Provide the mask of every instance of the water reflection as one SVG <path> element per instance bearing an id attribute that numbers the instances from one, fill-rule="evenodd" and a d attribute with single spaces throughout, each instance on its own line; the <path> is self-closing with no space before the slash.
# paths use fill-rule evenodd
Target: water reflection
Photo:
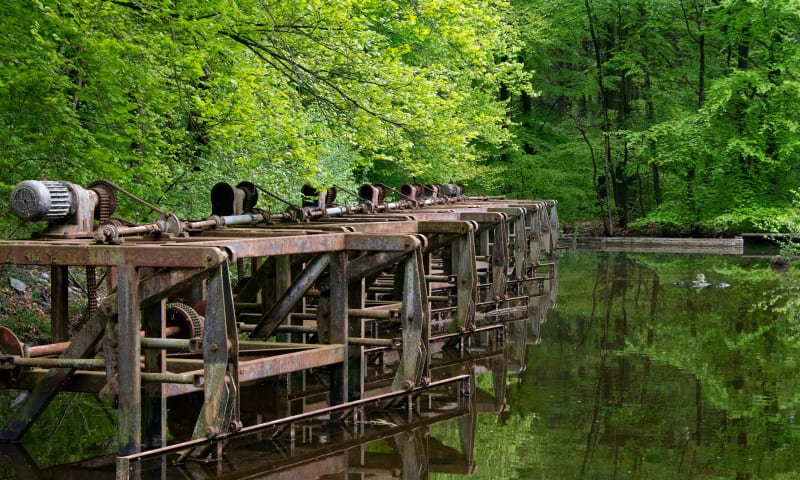
<path id="1" fill-rule="evenodd" d="M 800 469 L 800 428 L 796 419 L 800 394 L 796 371 L 800 355 L 800 275 L 796 269 L 776 274 L 767 259 L 749 259 L 736 256 L 639 254 L 575 252 L 561 261 L 551 277 L 524 285 L 525 294 L 532 294 L 528 320 L 509 323 L 502 338 L 494 331 L 483 332 L 462 345 L 452 345 L 434 353 L 433 380 L 469 373 L 471 390 L 466 402 L 456 402 L 461 384 L 418 397 L 410 406 L 401 403 L 380 413 L 367 411 L 354 424 L 317 419 L 288 430 L 268 430 L 232 441 L 221 463 L 191 463 L 181 467 L 171 466 L 172 456 L 142 464 L 141 478 L 275 478 L 588 479 L 641 479 L 794 478 Z M 4 465 L 16 465 L 18 478 L 113 478 L 114 461 L 41 469 L 42 461 L 35 453 L 3 450 Z M 302 394 L 289 382 L 271 385 L 260 419 L 267 419 L 281 404 L 287 413 L 313 406 L 316 397 Z M 700 272 L 711 285 L 728 284 L 726 289 L 675 284 L 695 280 Z M 7 466 L 4 479 L 15 475 Z M 376 373 L 375 389 L 382 384 Z"/>
<path id="2" fill-rule="evenodd" d="M 559 308 L 552 312 L 543 333 L 548 340 L 531 353 L 541 365 L 537 372 L 526 375 L 518 393 L 524 399 L 539 399 L 535 405 L 521 399 L 517 412 L 538 418 L 519 450 L 537 452 L 520 460 L 525 474 L 514 478 L 792 478 L 800 467 L 796 454 L 800 433 L 792 419 L 797 403 L 796 373 L 798 342 L 784 308 L 788 285 L 798 281 L 771 272 L 768 260 L 692 255 L 619 254 L 577 255 L 561 261 Z M 675 283 L 697 277 L 698 272 L 727 288 L 693 287 Z"/>

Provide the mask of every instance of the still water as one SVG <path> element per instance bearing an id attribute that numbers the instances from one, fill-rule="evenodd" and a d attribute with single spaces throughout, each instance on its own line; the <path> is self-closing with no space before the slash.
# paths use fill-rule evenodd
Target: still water
<path id="1" fill-rule="evenodd" d="M 446 353 L 437 353 L 433 377 L 473 373 L 471 388 L 457 382 L 402 408 L 366 415 L 359 422 L 307 422 L 288 433 L 260 432 L 233 441 L 220 463 L 174 466 L 165 458 L 142 465 L 141 478 L 214 479 L 266 478 L 319 479 L 613 479 L 800 479 L 800 391 L 797 372 L 800 347 L 800 272 L 773 272 L 767 259 L 705 255 L 593 253 L 577 251 L 559 260 L 554 277 L 544 282 L 541 295 L 532 299 L 532 319 L 509 325 L 504 339 L 491 332 L 478 336 L 465 351 L 466 362 L 451 360 Z M 57 403 L 26 438 L 23 448 L 0 448 L 0 478 L 114 478 L 114 458 L 58 467 L 53 464 L 113 448 L 113 410 L 85 395 Z M 79 436 L 90 440 L 82 452 L 70 439 Z M 471 389 L 466 401 L 454 401 L 463 387 Z"/>

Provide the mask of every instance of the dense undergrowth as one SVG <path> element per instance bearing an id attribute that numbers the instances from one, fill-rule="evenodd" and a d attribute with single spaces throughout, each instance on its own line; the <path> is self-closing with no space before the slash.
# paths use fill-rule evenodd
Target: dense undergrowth
<path id="1" fill-rule="evenodd" d="M 0 268 L 0 326 L 8 327 L 24 344 L 35 345 L 50 342 L 51 327 L 50 318 L 51 307 L 50 272 L 46 267 L 30 266 L 14 266 L 6 264 Z M 85 315 L 87 296 L 84 275 L 71 271 L 69 290 L 69 308 L 70 326 L 73 331 L 80 325 Z"/>

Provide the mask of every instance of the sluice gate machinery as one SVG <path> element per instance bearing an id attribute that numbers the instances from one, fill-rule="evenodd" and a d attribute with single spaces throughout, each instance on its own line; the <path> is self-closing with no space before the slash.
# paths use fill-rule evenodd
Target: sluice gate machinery
<path id="1" fill-rule="evenodd" d="M 203 396 L 193 426 L 182 457 L 207 458 L 219 455 L 224 442 L 200 442 L 225 438 L 243 429 L 243 388 L 271 378 L 313 372 L 322 402 L 306 409 L 359 405 L 366 399 L 395 394 L 408 398 L 434 384 L 461 378 L 432 367 L 432 357 L 446 351 L 463 351 L 468 337 L 490 330 L 502 336 L 507 322 L 536 318 L 541 299 L 550 296 L 543 284 L 555 274 L 554 254 L 558 243 L 558 217 L 553 200 L 509 200 L 499 197 L 467 196 L 461 186 L 408 184 L 395 191 L 384 185 L 364 185 L 357 191 L 358 205 L 336 205 L 336 188 L 321 192 L 304 187 L 302 203 L 277 213 L 257 207 L 259 193 L 271 194 L 251 182 L 219 183 L 211 189 L 211 216 L 189 222 L 142 200 L 109 181 L 99 180 L 84 188 L 67 182 L 23 181 L 11 194 L 11 208 L 22 220 L 47 221 L 47 228 L 30 240 L 0 241 L 0 254 L 5 264 L 49 266 L 51 283 L 51 344 L 24 346 L 10 330 L 0 327 L 0 387 L 29 391 L 0 429 L 1 442 L 18 442 L 54 397 L 61 391 L 93 392 L 108 397 L 118 408 L 117 444 L 119 456 L 129 456 L 166 447 L 168 435 L 167 399 L 193 393 Z M 67 293 L 71 269 L 84 269 L 88 293 L 85 321 L 71 335 Z M 120 194 L 158 214 L 151 223 L 134 222 L 113 217 Z M 396 193 L 397 200 L 387 201 L 388 191 Z"/>

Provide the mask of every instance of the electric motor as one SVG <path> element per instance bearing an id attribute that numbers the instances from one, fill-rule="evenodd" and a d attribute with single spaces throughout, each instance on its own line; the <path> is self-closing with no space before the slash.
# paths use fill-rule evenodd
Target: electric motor
<path id="1" fill-rule="evenodd" d="M 71 185 L 67 182 L 27 180 L 19 183 L 11 193 L 10 206 L 15 215 L 24 220 L 33 221 L 45 220 L 50 221 L 67 219 L 75 212 L 75 208 Z"/>

